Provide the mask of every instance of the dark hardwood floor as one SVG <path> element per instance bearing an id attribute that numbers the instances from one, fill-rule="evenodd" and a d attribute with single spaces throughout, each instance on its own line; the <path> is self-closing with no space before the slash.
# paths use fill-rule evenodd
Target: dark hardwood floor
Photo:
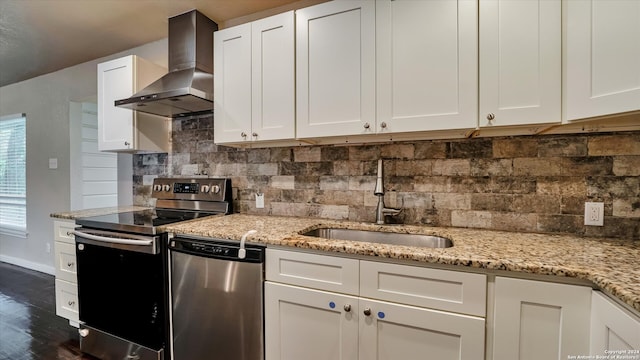
<path id="1" fill-rule="evenodd" d="M 57 316 L 55 312 L 55 288 L 53 276 L 5 263 L 0 262 L 0 359 L 15 360 L 87 360 L 96 358 L 82 355 L 79 350 L 78 336 L 77 329 L 70 326 L 67 320 Z"/>

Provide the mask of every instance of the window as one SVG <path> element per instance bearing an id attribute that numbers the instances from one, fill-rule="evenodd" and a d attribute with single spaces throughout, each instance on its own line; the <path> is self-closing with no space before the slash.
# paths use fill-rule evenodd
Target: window
<path id="1" fill-rule="evenodd" d="M 26 118 L 24 114 L 13 115 L 0 117 L 0 233 L 17 236 L 26 236 Z"/>

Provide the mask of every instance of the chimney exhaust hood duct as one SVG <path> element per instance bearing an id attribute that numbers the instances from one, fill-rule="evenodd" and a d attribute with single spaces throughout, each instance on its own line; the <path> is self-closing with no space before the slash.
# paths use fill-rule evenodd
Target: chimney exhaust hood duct
<path id="1" fill-rule="evenodd" d="M 217 24 L 197 10 L 192 10 L 186 13 L 169 18 L 168 56 L 169 73 L 135 94 L 129 98 L 115 101 L 115 106 L 152 114 L 173 118 L 181 116 L 209 113 L 213 113 L 213 32 L 218 29 Z"/>

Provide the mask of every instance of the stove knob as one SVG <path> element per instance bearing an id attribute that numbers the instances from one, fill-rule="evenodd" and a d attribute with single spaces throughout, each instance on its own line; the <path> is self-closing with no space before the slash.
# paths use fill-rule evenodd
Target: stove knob
<path id="1" fill-rule="evenodd" d="M 202 185 L 201 188 L 201 193 L 208 193 L 210 189 L 210 186 L 208 185 Z"/>
<path id="2" fill-rule="evenodd" d="M 153 190 L 154 192 L 158 192 L 161 191 L 162 187 L 162 186 L 158 184 L 154 184 L 153 186 Z"/>
<path id="3" fill-rule="evenodd" d="M 220 186 L 218 185 L 213 185 L 211 188 L 211 192 L 215 194 L 218 194 L 220 191 Z"/>
<path id="4" fill-rule="evenodd" d="M 162 185 L 162 191 L 169 192 L 171 189 L 170 185 L 166 184 L 164 185 Z"/>

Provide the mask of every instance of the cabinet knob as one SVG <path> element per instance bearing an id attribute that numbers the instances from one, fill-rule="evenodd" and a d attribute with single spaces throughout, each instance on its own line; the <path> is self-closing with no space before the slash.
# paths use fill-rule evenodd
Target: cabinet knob
<path id="1" fill-rule="evenodd" d="M 346 312 L 350 312 L 351 310 L 351 305 L 349 304 L 345 304 L 344 307 L 344 311 Z"/>
<path id="2" fill-rule="evenodd" d="M 381 128 L 384 129 L 388 126 L 387 125 L 386 122 L 382 122 L 380 125 Z"/>
<path id="3" fill-rule="evenodd" d="M 68 305 L 70 306 L 74 306 L 75 304 L 75 302 L 73 301 L 68 301 Z"/>
<path id="4" fill-rule="evenodd" d="M 486 117 L 488 121 L 489 120 L 490 121 L 495 119 L 495 115 L 493 113 L 489 113 Z"/>
<path id="5" fill-rule="evenodd" d="M 368 123 L 366 123 L 363 125 L 364 129 L 369 129 L 370 128 L 370 124 Z"/>
<path id="6" fill-rule="evenodd" d="M 241 137 L 246 138 L 247 136 L 248 135 L 244 132 L 241 132 Z"/>
<path id="7" fill-rule="evenodd" d="M 68 262 L 67 265 L 69 268 L 73 267 L 75 265 L 74 262 Z"/>
<path id="8" fill-rule="evenodd" d="M 365 316 L 370 316 L 372 312 L 370 308 L 365 308 L 363 312 Z"/>
<path id="9" fill-rule="evenodd" d="M 256 138 L 258 137 L 258 134 L 255 132 L 254 133 L 253 131 L 252 136 Z"/>
<path id="10" fill-rule="evenodd" d="M 68 232 L 67 230 L 66 235 L 70 237 L 73 236 L 73 233 L 69 231 Z"/>
<path id="11" fill-rule="evenodd" d="M 125 146 L 130 146 L 130 142 L 126 141 L 124 143 Z"/>

